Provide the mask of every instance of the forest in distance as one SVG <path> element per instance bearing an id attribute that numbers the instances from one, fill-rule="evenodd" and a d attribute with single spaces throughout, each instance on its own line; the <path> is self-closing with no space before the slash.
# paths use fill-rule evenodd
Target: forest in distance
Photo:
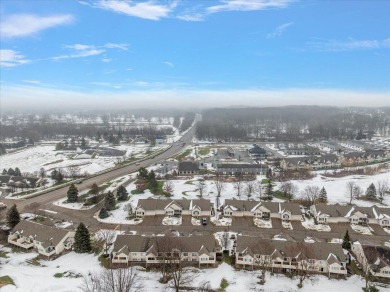
<path id="1" fill-rule="evenodd" d="M 240 142 L 251 141 L 307 141 L 337 139 L 370 139 L 374 133 L 384 136 L 390 135 L 390 107 L 373 108 L 365 107 L 292 106 L 283 107 L 244 107 L 212 108 L 201 110 L 157 110 L 139 109 L 106 112 L 94 111 L 75 113 L 38 114 L 34 113 L 3 113 L 0 123 L 1 131 L 0 136 L 1 140 L 17 137 L 28 140 L 36 141 L 40 139 L 56 138 L 58 135 L 88 137 L 118 135 L 131 138 L 136 136 L 155 137 L 173 134 L 174 127 L 183 132 L 192 126 L 196 113 L 201 114 L 201 118 L 196 125 L 196 135 L 199 140 Z"/>

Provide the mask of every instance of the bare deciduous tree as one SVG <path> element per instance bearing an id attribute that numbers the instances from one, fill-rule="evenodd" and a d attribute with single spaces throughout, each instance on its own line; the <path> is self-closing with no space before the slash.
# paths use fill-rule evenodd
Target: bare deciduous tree
<path id="1" fill-rule="evenodd" d="M 79 176 L 80 176 L 80 167 L 76 165 L 69 165 L 67 168 L 67 172 L 72 179 L 74 179 Z"/>
<path id="2" fill-rule="evenodd" d="M 317 186 L 306 186 L 302 193 L 302 197 L 312 205 L 316 202 L 319 196 L 320 192 L 320 188 Z"/>
<path id="3" fill-rule="evenodd" d="M 296 185 L 289 181 L 285 182 L 283 182 L 280 188 L 280 189 L 283 193 L 285 197 L 289 200 L 291 200 L 294 196 L 294 194 L 298 192 L 298 188 Z"/>
<path id="4" fill-rule="evenodd" d="M 203 180 L 198 180 L 196 183 L 197 188 L 198 188 L 199 195 L 202 199 L 204 193 L 206 192 L 207 187 Z"/>
<path id="5" fill-rule="evenodd" d="M 97 234 L 97 239 L 101 244 L 103 248 L 104 254 L 107 255 L 111 245 L 112 245 L 115 239 L 116 235 L 115 231 L 106 229 L 101 229 Z"/>
<path id="6" fill-rule="evenodd" d="M 349 204 L 352 204 L 353 199 L 356 197 L 355 193 L 356 183 L 354 181 L 350 181 L 346 183 L 346 194 L 349 199 Z"/>
<path id="7" fill-rule="evenodd" d="M 174 184 L 169 180 L 167 180 L 164 185 L 164 189 L 163 187 L 164 192 L 169 193 L 167 194 L 171 194 L 174 190 Z"/>
<path id="8" fill-rule="evenodd" d="M 83 292 L 102 292 L 100 291 L 109 292 L 137 292 L 143 290 L 143 286 L 137 271 L 135 267 L 124 269 L 105 269 L 100 273 L 96 274 L 96 273 L 85 276 L 83 280 L 83 284 L 81 288 Z"/>
<path id="9" fill-rule="evenodd" d="M 223 178 L 220 176 L 218 174 L 214 180 L 215 187 L 217 194 L 218 197 L 220 197 L 221 193 L 224 189 L 225 188 Z"/>
<path id="10" fill-rule="evenodd" d="M 240 197 L 241 195 L 241 191 L 243 187 L 243 179 L 242 175 L 236 175 L 234 184 L 234 188 L 235 188 L 237 192 L 237 196 Z"/>
<path id="11" fill-rule="evenodd" d="M 299 260 L 296 272 L 298 279 L 299 279 L 298 288 L 302 288 L 303 286 L 303 282 L 308 279 L 313 279 L 311 278 L 315 275 L 310 271 L 316 270 L 316 264 L 315 260 L 312 260 L 315 258 L 314 253 L 311 247 L 308 245 L 304 243 L 299 243 L 296 249 L 296 254 L 299 254 Z"/>
<path id="12" fill-rule="evenodd" d="M 195 291 L 198 292 L 209 292 L 214 291 L 211 287 L 211 285 L 209 281 L 202 281 L 199 285 Z"/>
<path id="13" fill-rule="evenodd" d="M 265 274 L 266 276 L 266 271 L 270 269 L 272 265 L 272 260 L 271 256 L 267 255 L 261 255 L 257 254 L 254 258 L 254 263 L 258 268 L 260 270 L 260 274 L 259 276 L 261 285 L 264 285 L 266 281 Z M 261 245 L 264 247 L 263 250 L 266 250 L 270 249 L 270 243 L 266 242 L 265 242 Z M 254 250 L 259 249 L 257 248 L 259 247 L 255 246 L 251 249 Z"/>
<path id="14" fill-rule="evenodd" d="M 382 201 L 386 198 L 385 197 L 389 191 L 389 184 L 387 180 L 382 180 L 384 181 L 378 181 L 377 183 L 376 190 L 378 195 L 378 199 L 379 199 L 382 204 L 384 202 Z"/>
<path id="15" fill-rule="evenodd" d="M 247 181 L 245 184 L 245 193 L 248 199 L 249 200 L 252 196 L 255 191 L 255 183 L 251 181 Z"/>

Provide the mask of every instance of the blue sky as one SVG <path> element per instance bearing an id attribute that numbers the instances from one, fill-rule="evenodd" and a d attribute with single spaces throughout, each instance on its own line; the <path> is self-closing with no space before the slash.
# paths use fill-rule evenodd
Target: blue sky
<path id="1" fill-rule="evenodd" d="M 254 105 L 261 106 L 298 104 L 382 106 L 390 103 L 390 1 L 382 1 L 238 0 L 94 1 L 15 1 L 3 0 L 0 7 L 1 31 L 1 109 L 46 108 L 57 107 L 60 101 L 64 108 L 78 106 L 95 108 L 122 107 L 195 107 L 241 105 Z"/>

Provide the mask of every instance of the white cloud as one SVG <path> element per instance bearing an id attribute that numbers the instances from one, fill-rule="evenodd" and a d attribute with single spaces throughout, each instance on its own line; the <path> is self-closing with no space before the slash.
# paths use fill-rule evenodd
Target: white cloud
<path id="1" fill-rule="evenodd" d="M 174 65 L 172 62 L 168 61 L 164 61 L 163 63 L 169 67 L 172 67 L 173 69 Z"/>
<path id="2" fill-rule="evenodd" d="M 41 81 L 37 80 L 23 80 L 23 82 L 37 85 L 41 84 Z"/>
<path id="3" fill-rule="evenodd" d="M 91 109 L 122 109 L 127 106 L 133 108 L 147 107 L 162 108 L 196 108 L 236 106 L 274 106 L 297 105 L 319 105 L 342 106 L 388 106 L 388 98 L 390 91 L 376 92 L 352 90 L 328 89 L 301 89 L 297 88 L 268 90 L 261 89 L 235 90 L 165 90 L 159 89 L 119 90 L 91 90 L 79 91 L 58 89 L 40 86 L 14 85 L 2 84 L 2 110 L 22 110 L 45 109 L 49 110 L 57 108 L 60 101 L 63 106 L 62 110 L 87 107 Z M 140 81 L 139 86 L 145 87 L 150 85 L 150 82 Z M 101 83 L 96 85 L 111 87 L 121 85 Z M 66 105 L 61 101 L 67 100 Z"/>
<path id="4" fill-rule="evenodd" d="M 93 56 L 99 55 L 106 52 L 108 48 L 109 49 L 114 49 L 127 50 L 128 46 L 125 44 L 120 44 L 108 43 L 102 46 L 98 46 L 81 44 L 66 45 L 65 48 L 70 50 L 74 52 L 71 53 L 66 55 L 57 56 L 50 59 L 57 60 L 66 59 L 77 58 Z M 108 58 L 103 58 L 102 61 L 105 62 L 109 62 L 112 60 Z"/>
<path id="5" fill-rule="evenodd" d="M 130 1 L 108 0 L 100 0 L 97 5 L 98 7 L 120 13 L 135 17 L 152 20 L 160 20 L 161 18 L 168 17 L 169 13 L 176 7 L 176 2 L 174 2 L 170 5 L 161 5 L 157 4 L 153 1 L 142 2 Z"/>
<path id="6" fill-rule="evenodd" d="M 312 41 L 307 43 L 307 47 L 311 49 L 322 51 L 328 51 L 332 52 L 345 51 L 360 50 L 379 49 L 390 48 L 390 38 L 380 40 L 355 40 L 351 39 L 346 41 L 326 40 L 320 40 Z"/>
<path id="7" fill-rule="evenodd" d="M 5 18 L 0 25 L 0 33 L 1 37 L 7 38 L 22 37 L 34 35 L 38 33 L 43 30 L 53 27 L 70 23 L 74 20 L 73 16 L 68 14 L 62 15 L 43 16 L 39 16 L 28 14 L 17 14 Z"/>
<path id="8" fill-rule="evenodd" d="M 126 44 L 119 44 L 111 43 L 107 43 L 104 47 L 109 49 L 113 49 L 114 48 L 123 50 L 127 51 L 128 49 L 128 45 Z"/>
<path id="9" fill-rule="evenodd" d="M 221 4 L 208 7 L 207 12 L 211 13 L 215 13 L 225 11 L 252 11 L 269 9 L 274 8 L 284 8 L 286 7 L 295 0 L 220 0 Z"/>
<path id="10" fill-rule="evenodd" d="M 30 61 L 24 58 L 26 57 L 13 50 L 3 49 L 0 50 L 0 51 L 0 67 L 12 67 L 28 63 Z"/>
<path id="11" fill-rule="evenodd" d="M 268 34 L 267 37 L 268 38 L 273 38 L 280 37 L 287 29 L 288 28 L 292 25 L 293 25 L 293 22 L 288 22 L 290 23 L 285 23 L 277 27 L 273 32 Z"/>
<path id="12" fill-rule="evenodd" d="M 270 9 L 284 8 L 297 0 L 219 0 L 219 3 L 216 5 L 208 6 L 204 5 L 205 2 L 197 2 L 202 3 L 196 6 L 186 10 L 177 16 L 176 18 L 186 21 L 203 21 L 206 17 L 208 15 L 221 12 L 230 11 L 254 11 Z"/>

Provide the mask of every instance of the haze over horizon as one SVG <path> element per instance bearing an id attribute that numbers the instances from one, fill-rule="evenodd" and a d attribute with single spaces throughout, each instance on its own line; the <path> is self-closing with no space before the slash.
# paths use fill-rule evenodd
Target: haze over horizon
<path id="1" fill-rule="evenodd" d="M 77 109 L 165 108 L 248 106 L 321 105 L 344 106 L 390 106 L 390 101 L 390 1 L 337 1 L 259 0 L 221 0 L 196 2 L 190 1 L 60 1 L 21 2 L 5 0 L 1 6 L 0 97 L 1 111 L 35 109 Z"/>

